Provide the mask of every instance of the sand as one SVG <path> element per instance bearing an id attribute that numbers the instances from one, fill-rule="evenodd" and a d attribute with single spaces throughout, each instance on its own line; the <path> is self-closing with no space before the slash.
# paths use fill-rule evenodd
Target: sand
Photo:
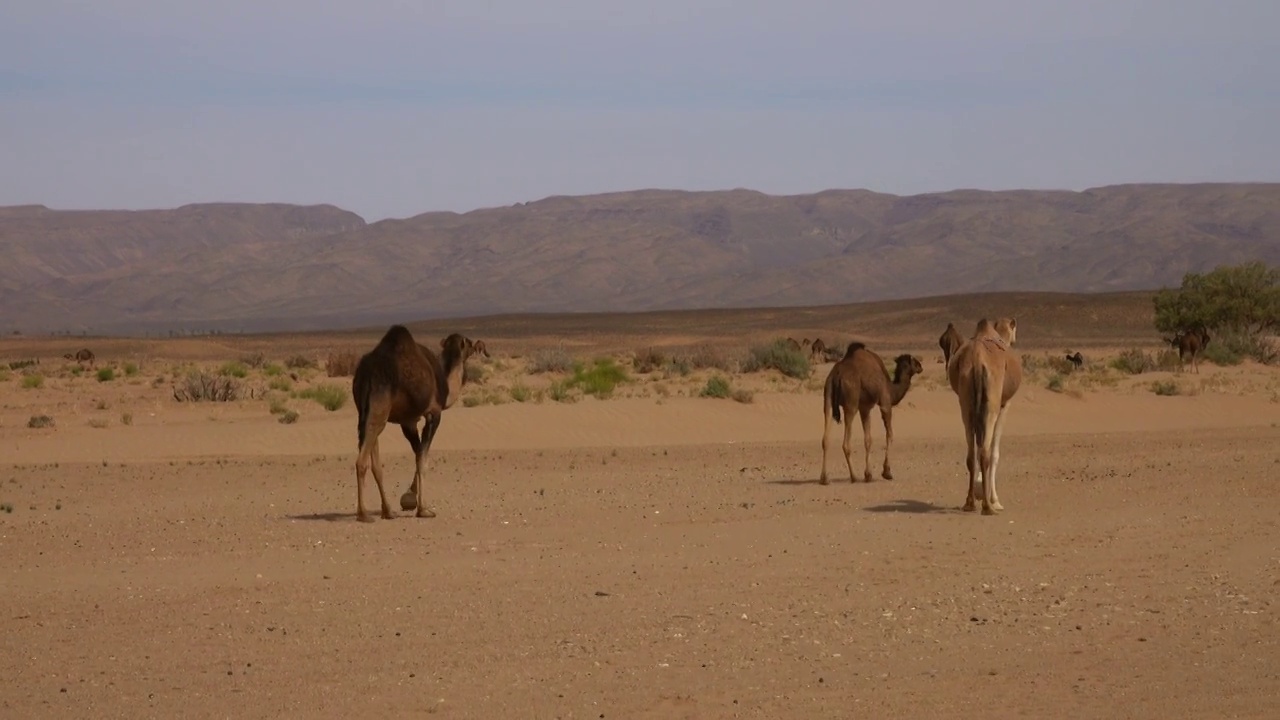
<path id="1" fill-rule="evenodd" d="M 144 357 L 138 375 L 101 382 L 45 355 L 43 387 L 24 389 L 20 371 L 0 383 L 0 501 L 13 507 L 0 515 L 0 717 L 452 717 L 456 718 L 1175 717 L 1272 717 L 1280 703 L 1280 514 L 1280 371 L 1263 366 L 1203 367 L 1200 375 L 1164 371 L 1047 390 L 1044 375 L 1032 375 L 1010 411 L 1002 449 L 1000 516 L 960 512 L 966 485 L 958 407 L 931 355 L 924 375 L 895 412 L 894 481 L 849 484 L 839 451 L 830 459 L 834 484 L 820 487 L 821 381 L 828 364 L 807 382 L 766 374 L 730 376 L 754 394 L 750 403 L 695 397 L 709 373 L 632 384 L 606 400 L 458 405 L 447 411 L 429 462 L 426 496 L 439 517 L 355 523 L 355 413 L 350 403 L 330 413 L 309 400 L 289 399 L 300 419 L 281 425 L 262 399 L 225 403 L 177 403 L 169 395 L 177 361 Z M 392 506 L 413 474 L 408 445 L 393 427 L 382 441 Z M 551 382 L 498 355 L 473 398 L 523 382 L 540 389 Z M 872 467 L 879 469 L 884 431 L 875 419 Z M 54 416 L 53 428 L 27 428 L 36 413 Z M 350 385 L 318 374 L 297 383 Z M 1179 395 L 1156 395 L 1152 383 L 1172 383 Z M 861 433 L 855 433 L 854 468 L 862 465 Z M 212 345 L 205 364 L 221 363 Z"/>

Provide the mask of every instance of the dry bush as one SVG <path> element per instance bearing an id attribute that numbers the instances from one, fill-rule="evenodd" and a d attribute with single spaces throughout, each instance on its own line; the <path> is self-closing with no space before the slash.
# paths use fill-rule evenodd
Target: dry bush
<path id="1" fill-rule="evenodd" d="M 231 377 L 214 375 L 205 371 L 191 373 L 173 387 L 173 397 L 180 402 L 227 402 L 239 399 L 243 391 L 243 387 L 239 381 Z"/>
<path id="2" fill-rule="evenodd" d="M 246 366 L 253 368 L 262 368 L 267 364 L 267 360 L 264 354 L 260 352 L 255 352 L 241 357 L 240 362 Z"/>
<path id="3" fill-rule="evenodd" d="M 342 377 L 353 376 L 359 361 L 359 357 L 354 351 L 336 351 L 330 353 L 326 362 L 326 372 L 329 377 Z"/>
<path id="4" fill-rule="evenodd" d="M 317 364 L 315 360 L 299 354 L 290 357 L 285 360 L 285 367 L 292 369 L 308 369 L 315 368 Z"/>
<path id="5" fill-rule="evenodd" d="M 664 368 L 668 362 L 668 358 L 661 352 L 650 347 L 636 352 L 632 362 L 635 372 L 643 374 L 653 372 Z"/>

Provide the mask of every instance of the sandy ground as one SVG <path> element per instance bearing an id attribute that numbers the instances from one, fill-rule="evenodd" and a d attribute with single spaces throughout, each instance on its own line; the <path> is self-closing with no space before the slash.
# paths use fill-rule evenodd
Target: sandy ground
<path id="1" fill-rule="evenodd" d="M 301 414 L 296 424 L 280 424 L 264 399 L 194 404 L 172 400 L 170 362 L 146 357 L 138 374 L 102 382 L 46 359 L 42 386 L 25 388 L 19 370 L 0 382 L 0 503 L 0 661 L 0 717 L 416 717 L 496 718 L 1135 717 L 1273 718 L 1280 703 L 1280 442 L 1280 370 L 1255 365 L 1118 378 L 1100 370 L 1053 393 L 1033 374 L 1012 407 L 1002 450 L 1001 515 L 962 513 L 964 451 L 957 406 L 930 354 L 924 374 L 895 413 L 894 481 L 820 486 L 821 378 L 799 381 L 763 374 L 731 376 L 754 394 L 749 403 L 695 397 L 707 373 L 631 384 L 608 400 L 458 405 L 448 411 L 431 456 L 427 495 L 439 517 L 355 523 L 355 413 L 350 403 L 329 413 L 310 400 L 287 399 Z M 382 435 L 393 507 L 412 474 L 408 445 L 394 428 Z M 546 378 L 522 377 L 519 361 L 498 358 L 469 393 L 480 399 L 520 382 L 547 385 Z M 872 464 L 879 467 L 884 432 L 876 420 Z M 29 416 L 55 417 L 52 428 L 27 428 Z M 351 382 L 319 374 L 297 385 Z M 845 475 L 838 449 L 829 465 L 837 481 Z M 1179 389 L 1171 398 L 1150 391 L 1162 381 Z"/>

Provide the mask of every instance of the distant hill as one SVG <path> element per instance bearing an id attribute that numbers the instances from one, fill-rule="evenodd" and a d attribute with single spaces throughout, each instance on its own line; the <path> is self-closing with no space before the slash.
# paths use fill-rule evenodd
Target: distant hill
<path id="1" fill-rule="evenodd" d="M 440 212 L 368 224 L 355 214 L 330 206 L 207 204 L 153 211 L 57 211 L 38 206 L 0 208 L 0 330 L 110 333 L 193 329 L 296 330 L 499 313 L 659 310 L 833 304 L 962 293 L 1024 290 L 1078 292 L 1133 290 L 1178 284 L 1184 273 L 1256 259 L 1280 265 L 1280 184 L 1143 184 L 1068 191 L 958 191 L 902 197 L 863 190 L 832 190 L 800 196 L 772 196 L 749 190 L 706 192 L 647 190 L 545 200 L 460 214 Z"/>

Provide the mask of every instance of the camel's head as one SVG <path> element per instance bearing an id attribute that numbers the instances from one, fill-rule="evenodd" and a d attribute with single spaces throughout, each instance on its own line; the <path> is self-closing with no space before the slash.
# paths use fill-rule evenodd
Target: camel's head
<path id="1" fill-rule="evenodd" d="M 442 352 L 442 359 L 446 367 L 453 367 L 454 363 L 463 362 L 475 352 L 475 345 L 472 340 L 458 333 L 452 333 L 440 341 Z"/>
<path id="2" fill-rule="evenodd" d="M 895 363 L 894 382 L 897 383 L 911 378 L 923 372 L 924 368 L 920 357 L 907 354 L 903 354 L 895 357 Z"/>
<path id="3" fill-rule="evenodd" d="M 476 340 L 473 344 L 473 354 L 479 355 L 487 358 L 491 357 L 483 340 Z"/>
<path id="4" fill-rule="evenodd" d="M 1010 317 L 1008 318 L 1001 318 L 997 319 L 994 326 L 995 330 L 1008 344 L 1012 345 L 1016 341 L 1017 325 L 1015 318 Z"/>

